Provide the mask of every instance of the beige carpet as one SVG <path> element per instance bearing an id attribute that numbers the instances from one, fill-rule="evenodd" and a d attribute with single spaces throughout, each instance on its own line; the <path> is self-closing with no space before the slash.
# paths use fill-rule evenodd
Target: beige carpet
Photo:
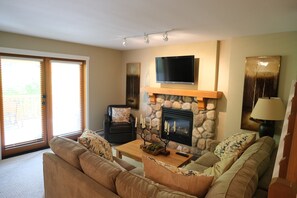
<path id="1" fill-rule="evenodd" d="M 43 150 L 23 155 L 2 160 L 0 160 L 0 198 L 40 198 L 44 197 L 43 179 L 42 160 L 42 153 L 47 151 L 51 151 L 48 149 Z"/>
<path id="2" fill-rule="evenodd" d="M 47 149 L 27 154 L 2 160 L 0 160 L 0 198 L 43 198 L 44 196 L 43 176 L 42 163 L 42 154 L 45 152 L 50 152 L 50 149 Z M 124 157 L 122 158 L 137 167 L 142 166 L 142 163 L 136 161 L 130 158 Z M 113 147 L 113 153 L 115 156 L 115 151 Z"/>

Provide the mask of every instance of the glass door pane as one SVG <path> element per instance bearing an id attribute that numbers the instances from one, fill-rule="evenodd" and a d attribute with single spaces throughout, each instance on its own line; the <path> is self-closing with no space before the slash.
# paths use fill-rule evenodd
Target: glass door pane
<path id="1" fill-rule="evenodd" d="M 82 132 L 82 101 L 81 76 L 82 64 L 81 62 L 51 61 L 51 78 L 52 100 L 52 112 L 53 132 L 53 136 L 70 134 L 74 132 Z"/>
<path id="2" fill-rule="evenodd" d="M 30 142 L 34 142 L 43 141 L 44 134 L 43 123 L 42 89 L 42 60 L 27 59 L 8 57 L 1 57 L 2 94 L 3 108 L 3 118 L 4 142 L 5 148 L 12 147 Z"/>

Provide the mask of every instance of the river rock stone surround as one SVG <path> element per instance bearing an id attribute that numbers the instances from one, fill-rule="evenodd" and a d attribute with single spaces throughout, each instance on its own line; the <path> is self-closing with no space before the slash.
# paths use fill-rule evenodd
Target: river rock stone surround
<path id="1" fill-rule="evenodd" d="M 147 104 L 145 109 L 146 115 L 146 122 L 151 122 L 151 128 L 152 126 L 151 135 L 151 140 L 157 140 L 156 135 L 160 135 L 157 130 L 158 123 L 161 127 L 162 117 L 162 106 L 175 109 L 188 110 L 193 112 L 193 121 L 192 142 L 192 146 L 185 145 L 171 141 L 169 144 L 169 147 L 174 148 L 180 150 L 184 152 L 191 153 L 195 155 L 200 155 L 203 151 L 208 149 L 210 145 L 214 140 L 215 133 L 216 107 L 216 99 L 208 99 L 207 101 L 206 110 L 198 110 L 198 100 L 194 97 L 183 96 L 165 95 L 161 94 L 156 96 L 156 104 Z"/>

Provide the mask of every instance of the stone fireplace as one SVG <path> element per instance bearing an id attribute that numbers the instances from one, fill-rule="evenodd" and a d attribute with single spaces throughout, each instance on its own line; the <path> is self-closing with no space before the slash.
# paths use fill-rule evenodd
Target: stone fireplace
<path id="1" fill-rule="evenodd" d="M 168 136 L 170 140 L 179 143 L 184 144 L 190 146 L 192 146 L 192 137 L 193 119 L 193 115 L 192 111 L 188 110 L 173 109 L 171 108 L 162 107 L 162 118 L 161 137 L 164 139 Z M 168 134 L 164 129 L 164 124 L 165 122 L 169 123 L 169 129 L 167 130 Z"/>
<path id="2" fill-rule="evenodd" d="M 210 144 L 213 140 L 215 135 L 216 105 L 217 99 L 213 99 L 209 98 L 207 100 L 203 100 L 204 104 L 203 109 L 199 107 L 199 102 L 197 97 L 183 96 L 172 95 L 162 94 L 154 94 L 155 99 L 155 103 L 149 102 L 146 106 L 145 110 L 146 116 L 146 121 L 149 122 L 151 121 L 152 131 L 151 129 L 152 134 L 151 135 L 152 139 L 157 135 L 159 136 L 163 134 L 158 134 L 157 126 L 160 126 L 160 129 L 164 129 L 164 122 L 162 109 L 166 109 L 177 110 L 183 112 L 190 112 L 192 116 L 192 131 L 188 134 L 191 134 L 191 144 L 188 143 L 189 140 L 186 140 L 187 143 L 181 143 L 178 141 L 170 141 L 169 147 L 177 149 L 181 149 L 183 152 L 187 152 L 196 155 L 200 155 L 200 153 L 209 148 Z"/>

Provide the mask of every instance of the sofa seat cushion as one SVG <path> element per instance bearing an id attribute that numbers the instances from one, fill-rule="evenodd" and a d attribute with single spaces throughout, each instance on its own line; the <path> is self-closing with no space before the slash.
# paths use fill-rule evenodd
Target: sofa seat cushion
<path id="1" fill-rule="evenodd" d="M 122 172 L 117 176 L 116 181 L 116 187 L 118 195 L 123 198 L 134 198 L 145 197 L 154 198 L 158 197 L 159 198 L 163 197 L 178 198 L 193 198 L 196 196 L 192 196 L 188 194 L 170 189 L 153 181 L 143 177 L 139 175 L 134 174 L 130 172 Z"/>
<path id="2" fill-rule="evenodd" d="M 95 132 L 91 130 L 86 129 L 83 133 L 78 139 L 78 142 L 84 146 L 89 150 L 94 153 L 108 160 L 113 161 L 112 150 L 110 143 L 102 137 L 100 136 Z"/>
<path id="3" fill-rule="evenodd" d="M 191 162 L 184 167 L 185 169 L 190 170 L 199 171 L 197 172 L 202 172 L 208 168 L 208 167 L 202 165 L 194 162 L 193 161 Z"/>
<path id="4" fill-rule="evenodd" d="M 88 151 L 79 156 L 81 166 L 84 173 L 93 179 L 97 182 L 104 186 L 115 193 L 116 193 L 115 181 L 118 174 L 123 171 L 122 170 L 114 164 L 108 160 Z"/>
<path id="5" fill-rule="evenodd" d="M 116 123 L 111 123 L 110 125 L 110 129 L 109 133 L 112 134 L 116 134 L 126 132 L 124 133 L 130 132 L 131 134 L 131 124 L 129 123 L 118 122 Z"/>
<path id="6" fill-rule="evenodd" d="M 239 157 L 245 150 L 247 148 L 252 144 L 255 142 L 256 137 L 256 133 L 237 133 L 227 138 L 221 142 L 217 145 L 215 150 L 214 153 L 216 155 L 221 159 L 230 157 L 235 156 Z"/>
<path id="7" fill-rule="evenodd" d="M 145 177 L 163 185 L 167 186 L 172 189 L 196 196 L 204 196 L 208 190 L 213 180 L 213 176 L 209 176 L 205 174 L 198 172 L 190 170 L 175 167 L 156 160 L 150 157 L 143 156 L 142 160 L 144 167 Z"/>
<path id="8" fill-rule="evenodd" d="M 80 170 L 82 170 L 80 165 L 79 156 L 83 153 L 87 151 L 87 150 L 85 147 L 78 143 L 70 139 L 62 137 L 57 137 L 59 136 L 55 137 L 49 142 L 50 147 L 54 153 L 58 156 L 63 159 L 70 164 Z"/>
<path id="9" fill-rule="evenodd" d="M 215 180 L 229 169 L 232 165 L 236 159 L 236 157 L 228 157 L 230 158 L 225 158 L 220 161 L 216 163 L 211 167 L 210 167 L 203 171 L 205 173 L 208 175 L 210 175 L 214 176 L 214 180 Z"/>
<path id="10" fill-rule="evenodd" d="M 208 152 L 198 158 L 195 162 L 196 163 L 206 167 L 211 167 L 216 163 L 220 161 L 220 158 L 212 152 Z"/>

